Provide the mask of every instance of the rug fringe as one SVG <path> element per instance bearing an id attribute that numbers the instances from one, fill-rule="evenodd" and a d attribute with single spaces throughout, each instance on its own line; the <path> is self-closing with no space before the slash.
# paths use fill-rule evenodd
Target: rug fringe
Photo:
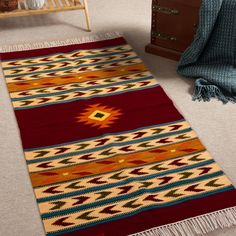
<path id="1" fill-rule="evenodd" d="M 146 231 L 141 232 L 130 235 L 131 236 L 175 236 L 173 235 L 180 236 L 189 236 L 202 235 L 213 231 L 220 228 L 222 229 L 236 225 L 236 207 L 231 207 L 233 208 L 229 208 L 202 215 L 174 223 L 165 225 L 158 227 L 150 229 Z"/>
<path id="2" fill-rule="evenodd" d="M 111 32 L 107 33 L 95 35 L 84 36 L 80 38 L 67 39 L 63 40 L 48 41 L 44 42 L 26 43 L 14 45 L 8 45 L 0 46 L 0 53 L 10 52 L 19 51 L 29 50 L 46 48 L 62 46 L 85 43 L 107 40 L 123 36 L 122 33 L 118 32 Z"/>

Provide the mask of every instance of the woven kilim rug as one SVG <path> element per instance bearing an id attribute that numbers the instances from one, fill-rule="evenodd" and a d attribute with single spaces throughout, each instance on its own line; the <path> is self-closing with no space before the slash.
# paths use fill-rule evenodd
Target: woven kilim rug
<path id="1" fill-rule="evenodd" d="M 232 184 L 212 158 L 188 123 L 176 109 L 161 87 L 123 37 L 116 33 L 112 33 L 81 40 L 77 39 L 58 42 L 16 46 L 2 49 L 1 59 L 5 77 L 20 131 L 24 153 L 41 216 L 45 229 L 46 235 L 107 236 L 124 236 L 128 235 L 143 236 L 164 236 L 177 235 L 188 236 L 211 231 L 219 227 L 229 227 L 236 224 L 236 191 Z"/>

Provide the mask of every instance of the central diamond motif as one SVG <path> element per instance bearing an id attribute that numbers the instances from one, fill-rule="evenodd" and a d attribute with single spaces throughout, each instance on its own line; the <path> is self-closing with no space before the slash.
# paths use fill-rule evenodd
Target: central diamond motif
<path id="1" fill-rule="evenodd" d="M 107 119 L 111 114 L 109 113 L 98 110 L 94 111 L 88 118 L 94 120 L 103 121 Z"/>
<path id="2" fill-rule="evenodd" d="M 79 114 L 78 118 L 78 122 L 81 122 L 85 124 L 89 125 L 93 127 L 103 128 L 107 128 L 114 124 L 117 119 L 119 119 L 122 114 L 120 110 L 99 104 L 93 104 L 95 105 L 91 105 L 87 108 L 85 110 L 83 113 Z"/>

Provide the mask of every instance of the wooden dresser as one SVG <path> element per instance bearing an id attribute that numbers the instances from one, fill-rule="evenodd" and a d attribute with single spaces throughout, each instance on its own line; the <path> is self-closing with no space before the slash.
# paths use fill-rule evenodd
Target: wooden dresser
<path id="1" fill-rule="evenodd" d="M 194 36 L 198 26 L 199 16 L 199 11 L 201 4 L 201 0 L 153 0 L 152 7 L 152 20 L 151 39 L 151 43 L 146 46 L 146 52 L 169 58 L 169 59 L 178 60 L 185 49 L 190 45 L 193 40 Z"/>

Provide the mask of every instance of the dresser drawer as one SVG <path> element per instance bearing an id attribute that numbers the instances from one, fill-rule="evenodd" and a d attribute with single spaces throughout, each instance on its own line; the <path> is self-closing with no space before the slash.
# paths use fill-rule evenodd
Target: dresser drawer
<path id="1" fill-rule="evenodd" d="M 157 45 L 161 47 L 172 49 L 183 52 L 191 43 L 195 34 L 198 23 L 199 15 L 199 6 L 193 5 L 193 6 L 188 2 L 187 4 L 177 0 L 159 0 L 155 1 L 152 7 L 153 14 L 152 21 L 152 33 L 151 40 L 152 44 Z"/>
<path id="2" fill-rule="evenodd" d="M 182 52 L 190 45 L 193 40 L 197 27 L 199 19 L 199 9 L 201 2 L 196 0 L 159 0 L 153 1 L 152 10 L 152 28 L 151 43 L 158 46 Z"/>

